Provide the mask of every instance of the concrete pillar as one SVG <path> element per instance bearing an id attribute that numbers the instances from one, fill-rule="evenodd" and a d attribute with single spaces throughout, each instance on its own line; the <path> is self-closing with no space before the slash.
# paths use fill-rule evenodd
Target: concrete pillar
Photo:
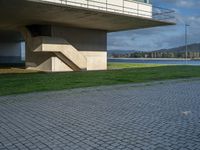
<path id="1" fill-rule="evenodd" d="M 20 29 L 24 36 L 26 43 L 26 67 L 29 69 L 34 69 L 44 71 L 48 71 L 52 72 L 57 71 L 78 71 L 77 67 L 81 70 L 107 70 L 107 31 L 75 28 L 71 28 L 56 26 L 47 26 L 33 25 L 25 28 Z M 85 68 L 78 66 L 83 66 L 81 62 L 86 64 Z M 40 43 L 38 42 L 40 39 Z M 37 38 L 42 37 L 44 38 Z"/>
<path id="2" fill-rule="evenodd" d="M 20 28 L 20 30 L 23 35 L 24 36 L 26 49 L 25 54 L 25 60 L 26 68 L 29 69 L 35 70 L 48 71 L 52 71 L 52 67 L 51 60 L 54 55 L 50 53 L 38 53 L 34 52 L 33 39 L 34 35 L 28 28 L 24 27 L 25 28 Z"/>
<path id="3" fill-rule="evenodd" d="M 52 29 L 52 36 L 55 37 L 59 37 L 64 39 L 73 45 L 82 55 L 86 57 L 87 61 L 87 70 L 106 70 L 107 68 L 107 33 L 106 31 L 98 30 L 85 29 L 77 28 L 67 28 L 63 27 L 53 26 Z"/>

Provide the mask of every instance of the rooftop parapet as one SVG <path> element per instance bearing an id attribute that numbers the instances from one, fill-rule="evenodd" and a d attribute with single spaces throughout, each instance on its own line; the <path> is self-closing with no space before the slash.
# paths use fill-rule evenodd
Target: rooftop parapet
<path id="1" fill-rule="evenodd" d="M 151 2 L 150 0 L 38 0 L 40 1 L 50 2 L 53 3 L 58 3 L 63 5 L 67 5 L 77 7 L 81 7 L 85 8 L 90 9 L 101 11 L 105 11 L 110 13 L 114 13 L 127 15 L 132 16 L 136 16 L 148 18 L 160 21 L 171 22 L 175 22 L 175 11 L 173 10 L 163 8 L 159 7 L 152 6 Z"/>

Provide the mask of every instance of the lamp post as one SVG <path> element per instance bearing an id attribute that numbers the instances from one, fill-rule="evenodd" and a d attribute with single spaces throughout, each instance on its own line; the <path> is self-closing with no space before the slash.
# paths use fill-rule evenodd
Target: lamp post
<path id="1" fill-rule="evenodd" d="M 187 65 L 188 62 L 188 28 L 190 25 L 189 24 L 185 24 L 185 53 L 186 57 L 185 55 L 186 63 Z"/>

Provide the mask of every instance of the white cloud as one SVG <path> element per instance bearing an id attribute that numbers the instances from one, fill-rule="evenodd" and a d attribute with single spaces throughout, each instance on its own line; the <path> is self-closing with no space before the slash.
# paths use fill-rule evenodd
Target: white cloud
<path id="1" fill-rule="evenodd" d="M 193 0 L 189 1 L 183 0 L 183 2 L 180 2 L 180 0 L 164 0 L 162 1 L 167 2 L 175 5 L 172 6 L 176 6 L 177 12 L 176 16 L 177 24 L 176 26 L 160 27 L 148 29 L 138 30 L 133 30 L 124 32 L 114 33 L 109 34 L 108 38 L 109 46 L 108 44 L 108 49 L 116 49 L 121 50 L 125 49 L 142 50 L 153 50 L 165 48 L 169 48 L 179 46 L 184 44 L 185 29 L 184 24 L 186 23 L 190 24 L 189 31 L 189 42 L 192 43 L 200 42 L 200 17 L 199 10 L 192 14 L 189 13 L 194 10 L 189 11 L 182 8 L 181 9 L 178 7 L 187 7 L 187 9 L 190 7 L 195 7 L 200 4 L 200 2 L 194 2 Z"/>

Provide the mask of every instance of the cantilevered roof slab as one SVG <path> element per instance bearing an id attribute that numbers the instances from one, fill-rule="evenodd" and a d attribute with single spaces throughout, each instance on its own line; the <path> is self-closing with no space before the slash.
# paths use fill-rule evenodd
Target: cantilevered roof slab
<path id="1" fill-rule="evenodd" d="M 116 13 L 112 12 L 107 12 L 99 10 L 89 9 L 85 8 L 59 4 L 53 3 L 45 2 L 30 0 L 0 0 L 0 29 L 14 29 L 22 26 L 34 24 L 49 24 L 60 25 L 68 27 L 76 27 L 81 28 L 96 29 L 105 30 L 109 32 L 116 31 L 134 29 L 146 28 L 160 26 L 172 25 L 175 23 L 169 22 L 156 20 L 143 17 L 136 16 Z"/>

